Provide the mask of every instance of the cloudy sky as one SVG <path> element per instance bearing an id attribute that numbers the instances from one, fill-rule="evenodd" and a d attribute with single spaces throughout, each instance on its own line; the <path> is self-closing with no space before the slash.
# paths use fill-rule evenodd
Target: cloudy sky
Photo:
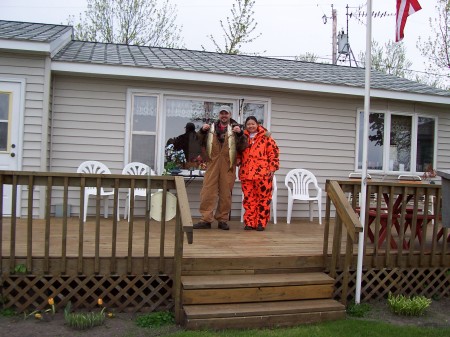
<path id="1" fill-rule="evenodd" d="M 332 44 L 331 1 L 321 0 L 257 0 L 254 8 L 257 25 L 257 33 L 263 34 L 256 41 L 243 47 L 243 52 L 258 53 L 263 56 L 293 57 L 308 52 L 316 54 L 325 62 L 331 59 Z M 186 49 L 202 50 L 202 44 L 208 50 L 215 50 L 212 43 L 206 36 L 212 33 L 219 42 L 222 35 L 219 20 L 226 20 L 234 0 L 170 0 L 178 9 L 177 25 L 182 26 L 182 34 Z M 66 24 L 69 15 L 77 15 L 85 10 L 87 0 L 0 0 L 0 19 L 57 24 Z M 366 0 L 334 0 L 334 7 L 337 11 L 337 29 L 347 31 L 346 6 L 352 15 L 348 22 L 349 42 L 355 56 L 365 49 L 365 27 Z M 407 52 L 407 58 L 412 61 L 414 70 L 423 71 L 425 61 L 416 47 L 418 37 L 427 38 L 430 30 L 428 23 L 430 17 L 436 18 L 435 1 L 419 0 L 423 9 L 408 18 L 404 41 Z M 389 15 L 373 17 L 372 38 L 382 45 L 395 38 L 395 0 L 373 1 L 373 11 Z M 327 23 L 323 24 L 323 16 L 328 17 Z"/>

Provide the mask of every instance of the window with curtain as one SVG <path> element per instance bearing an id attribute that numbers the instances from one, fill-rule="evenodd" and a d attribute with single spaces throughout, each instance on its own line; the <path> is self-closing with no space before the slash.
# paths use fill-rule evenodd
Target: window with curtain
<path id="1" fill-rule="evenodd" d="M 415 114 L 405 115 L 407 114 L 381 113 L 376 112 L 369 115 L 368 154 L 368 170 L 387 172 L 393 172 L 420 173 L 435 165 L 435 146 L 436 119 L 431 117 L 426 117 Z M 362 150 L 363 126 L 363 111 L 359 113 L 358 147 L 358 168 L 362 169 Z"/>
<path id="2" fill-rule="evenodd" d="M 132 95 L 132 115 L 130 149 L 130 161 L 135 161 L 144 163 L 148 165 L 152 168 L 155 168 L 155 154 L 156 142 L 157 104 L 157 96 Z"/>

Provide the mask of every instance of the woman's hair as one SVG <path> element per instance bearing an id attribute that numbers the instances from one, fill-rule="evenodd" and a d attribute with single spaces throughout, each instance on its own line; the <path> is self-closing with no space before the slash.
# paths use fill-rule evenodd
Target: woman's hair
<path id="1" fill-rule="evenodd" d="M 246 126 L 246 125 L 249 120 L 253 120 L 255 122 L 259 125 L 259 124 L 256 117 L 254 116 L 250 116 L 248 117 L 247 117 L 245 121 L 244 126 Z"/>

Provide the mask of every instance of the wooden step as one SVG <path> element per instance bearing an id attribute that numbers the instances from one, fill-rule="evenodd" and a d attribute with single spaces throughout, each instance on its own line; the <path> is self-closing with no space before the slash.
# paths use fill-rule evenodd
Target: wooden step
<path id="1" fill-rule="evenodd" d="M 182 301 L 184 305 L 193 304 L 234 303 L 259 302 L 300 300 L 307 299 L 320 299 L 331 298 L 333 293 L 334 281 L 331 277 L 323 273 L 290 273 L 286 274 L 268 274 L 246 275 L 217 275 L 195 276 L 182 276 L 182 283 L 183 288 L 182 295 Z"/>
<path id="2" fill-rule="evenodd" d="M 303 285 L 324 284 L 334 284 L 334 279 L 324 273 L 314 272 L 316 273 L 295 273 L 273 274 L 258 274 L 218 275 L 188 276 L 182 276 L 181 280 L 184 289 L 209 289 L 232 288 L 252 287 L 275 286 Z"/>
<path id="3" fill-rule="evenodd" d="M 310 300 L 292 301 L 224 304 L 196 305 L 185 305 L 185 327 L 192 330 L 201 329 L 247 328 L 254 328 L 280 326 L 292 326 L 301 324 L 340 319 L 345 317 L 345 307 L 338 302 L 330 299 L 321 299 L 319 300 Z"/>

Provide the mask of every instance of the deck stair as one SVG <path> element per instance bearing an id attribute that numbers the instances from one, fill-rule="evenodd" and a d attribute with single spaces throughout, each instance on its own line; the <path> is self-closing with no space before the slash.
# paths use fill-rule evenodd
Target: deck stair
<path id="1" fill-rule="evenodd" d="M 192 330 L 203 329 L 252 328 L 282 326 L 289 326 L 345 318 L 345 307 L 340 303 L 332 299 L 334 284 L 334 280 L 325 273 L 315 272 L 299 272 L 301 273 L 259 274 L 234 274 L 182 276 L 182 302 L 185 315 L 184 319 L 185 327 Z"/>

